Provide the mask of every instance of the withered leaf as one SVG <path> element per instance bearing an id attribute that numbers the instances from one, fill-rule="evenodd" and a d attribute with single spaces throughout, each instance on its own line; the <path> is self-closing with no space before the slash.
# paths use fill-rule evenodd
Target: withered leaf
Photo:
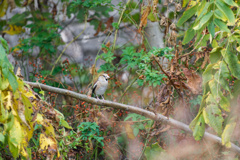
<path id="1" fill-rule="evenodd" d="M 151 10 L 150 6 L 147 6 L 143 11 L 140 23 L 139 28 L 139 32 L 141 32 L 142 28 L 146 26 L 147 24 L 147 18 Z"/>

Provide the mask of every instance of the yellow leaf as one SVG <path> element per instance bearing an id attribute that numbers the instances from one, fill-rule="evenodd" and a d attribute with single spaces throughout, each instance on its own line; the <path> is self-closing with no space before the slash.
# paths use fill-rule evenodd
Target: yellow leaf
<path id="1" fill-rule="evenodd" d="M 10 110 L 11 107 L 12 109 L 12 101 L 11 96 L 12 98 L 10 91 L 6 92 L 8 93 L 6 97 L 4 98 L 7 99 L 6 109 L 9 110 Z"/>
<path id="2" fill-rule="evenodd" d="M 44 119 L 44 121 L 43 126 L 44 126 L 46 130 L 45 133 L 48 135 L 55 137 L 55 132 L 53 127 L 50 122 L 47 121 L 47 119 Z"/>
<path id="3" fill-rule="evenodd" d="M 4 30 L 3 33 L 8 33 L 6 34 L 12 35 L 19 34 L 25 32 L 25 30 L 20 26 L 13 25 L 9 25 L 10 29 L 8 30 Z"/>
<path id="4" fill-rule="evenodd" d="M 24 146 L 22 144 L 20 152 L 23 157 L 27 158 L 28 156 L 28 154 L 24 148 Z"/>
<path id="5" fill-rule="evenodd" d="M 3 0 L 2 2 L 1 0 L 0 11 L 0 17 L 3 17 L 4 16 L 6 12 L 8 7 L 8 3 L 7 0 Z"/>
<path id="6" fill-rule="evenodd" d="M 38 124 L 43 124 L 43 116 L 39 113 L 37 113 L 37 117 L 36 120 Z"/>
<path id="7" fill-rule="evenodd" d="M 57 146 L 57 142 L 55 138 L 46 136 L 45 134 L 40 134 L 40 147 L 43 151 L 43 153 L 50 153 L 50 155 L 54 153 L 53 152 L 57 153 L 58 158 L 60 155 L 58 152 Z"/>
<path id="8" fill-rule="evenodd" d="M 133 133 L 133 129 L 132 129 L 130 124 L 129 123 L 125 123 L 125 127 L 126 133 L 128 138 L 132 139 L 136 138 L 135 137 Z"/>
<path id="9" fill-rule="evenodd" d="M 15 147 L 19 147 L 17 148 L 20 149 L 20 145 L 24 139 L 24 133 L 20 123 L 16 117 L 14 117 L 14 122 L 13 126 L 9 132 L 10 141 L 14 144 Z"/>
<path id="10" fill-rule="evenodd" d="M 240 52 L 240 45 L 238 48 L 237 46 L 237 51 Z"/>
<path id="11" fill-rule="evenodd" d="M 0 82 L 1 82 L 0 86 L 0 90 L 4 90 L 9 86 L 9 82 L 7 78 L 4 78 L 0 77 Z"/>
<path id="12" fill-rule="evenodd" d="M 236 123 L 237 122 L 235 122 L 227 124 L 223 132 L 221 137 L 222 139 L 222 145 L 224 145 L 228 148 L 232 147 L 231 146 L 231 141 L 230 143 L 231 136 L 234 130 Z"/>

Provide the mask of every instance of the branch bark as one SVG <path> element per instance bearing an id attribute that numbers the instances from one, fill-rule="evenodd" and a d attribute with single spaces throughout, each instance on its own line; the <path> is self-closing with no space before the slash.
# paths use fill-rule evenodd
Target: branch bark
<path id="1" fill-rule="evenodd" d="M 64 95 L 72 97 L 92 104 L 120 109 L 125 110 L 142 115 L 155 121 L 160 121 L 164 123 L 185 131 L 189 133 L 192 133 L 192 131 L 189 127 L 189 126 L 183 123 L 178 121 L 171 118 L 168 119 L 168 118 L 160 114 L 156 114 L 152 112 L 145 110 L 144 109 L 128 105 L 114 102 L 105 100 L 97 100 L 96 98 L 88 97 L 88 96 L 64 89 L 62 89 L 38 83 L 29 82 L 27 81 L 23 81 L 27 84 L 34 88 L 39 88 L 39 89 Z M 221 138 L 212 134 L 205 132 L 203 138 L 210 141 L 217 143 L 221 145 L 222 143 Z M 236 145 L 232 143 L 231 144 L 231 148 L 228 149 L 240 155 L 240 148 Z"/>

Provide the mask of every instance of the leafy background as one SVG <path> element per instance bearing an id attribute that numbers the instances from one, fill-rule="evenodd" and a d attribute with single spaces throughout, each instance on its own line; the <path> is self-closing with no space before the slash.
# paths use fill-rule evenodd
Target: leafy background
<path id="1" fill-rule="evenodd" d="M 239 120 L 238 116 L 240 75 L 239 7 L 240 2 L 232 0 L 202 0 L 164 1 L 158 0 L 137 2 L 129 0 L 125 3 L 121 1 L 100 0 L 72 1 L 65 0 L 57 1 L 41 1 L 1 0 L 0 5 L 0 31 L 1 35 L 0 56 L 0 91 L 1 95 L 0 112 L 0 155 L 2 159 L 69 159 L 157 159 L 161 158 L 168 159 L 238 159 L 238 155 L 227 149 L 231 147 L 230 141 L 239 146 Z M 105 94 L 105 98 L 112 101 L 129 104 L 171 117 L 190 125 L 194 135 L 189 134 L 159 122 L 155 122 L 140 115 L 117 109 L 101 107 L 65 96 L 37 89 L 32 90 L 29 86 L 24 84 L 22 77 L 26 80 L 45 84 L 86 94 L 88 88 L 103 71 L 111 76 L 108 89 Z M 157 24 L 161 35 L 156 32 L 156 36 L 162 37 L 158 44 L 164 47 L 158 48 L 153 41 L 146 27 Z M 205 130 L 222 138 L 222 146 L 202 140 Z M 18 66 L 22 70 L 17 72 Z"/>

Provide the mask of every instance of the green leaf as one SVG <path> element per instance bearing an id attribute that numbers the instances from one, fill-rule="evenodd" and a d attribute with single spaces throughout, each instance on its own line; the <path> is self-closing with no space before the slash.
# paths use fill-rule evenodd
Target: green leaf
<path id="1" fill-rule="evenodd" d="M 238 7 L 237 3 L 236 3 L 232 0 L 224 0 L 224 2 L 230 6 L 233 6 Z"/>
<path id="2" fill-rule="evenodd" d="M 233 87 L 234 91 L 233 92 L 233 97 L 238 97 L 239 94 L 240 96 L 240 80 L 236 80 Z"/>
<path id="3" fill-rule="evenodd" d="M 17 89 L 18 87 L 18 85 L 17 80 L 15 75 L 10 71 L 8 75 L 8 79 L 9 83 L 13 90 L 14 93 Z"/>
<path id="4" fill-rule="evenodd" d="M 147 146 L 144 152 L 144 154 L 147 160 L 156 160 L 156 158 L 160 156 L 161 153 L 161 157 L 162 156 L 161 152 L 165 152 L 164 151 L 160 145 L 159 145 L 157 141 L 155 144 L 154 142 L 151 146 Z M 163 157 L 167 159 L 169 158 Z"/>
<path id="5" fill-rule="evenodd" d="M 212 79 L 213 79 L 213 72 L 212 74 L 213 68 L 212 67 L 216 64 L 208 64 L 208 65 L 203 73 L 203 85 L 204 85 L 209 81 Z"/>
<path id="6" fill-rule="evenodd" d="M 219 9 L 216 9 L 214 12 L 214 16 L 218 19 L 219 19 L 225 22 L 228 20 L 226 16 L 225 17 L 225 13 L 224 15 Z"/>
<path id="7" fill-rule="evenodd" d="M 203 16 L 198 25 L 192 28 L 195 30 L 197 30 L 201 29 L 204 24 L 206 24 L 213 15 L 213 14 L 212 10 L 211 12 L 209 12 Z"/>
<path id="8" fill-rule="evenodd" d="M 196 141 L 197 139 L 197 141 L 202 139 L 203 136 L 205 131 L 205 123 L 203 115 L 201 114 L 198 119 L 195 128 L 194 126 L 193 135 L 195 139 Z"/>
<path id="9" fill-rule="evenodd" d="M 16 146 L 11 142 L 9 142 L 8 145 L 9 145 L 9 149 L 12 154 L 13 157 L 16 158 L 19 156 L 19 150 L 17 146 Z"/>
<path id="10" fill-rule="evenodd" d="M 182 7 L 184 7 L 188 4 L 189 0 L 183 0 Z"/>
<path id="11" fill-rule="evenodd" d="M 194 6 L 185 11 L 182 16 L 179 20 L 177 24 L 178 28 L 180 26 L 195 14 L 197 10 L 198 6 L 198 4 Z"/>
<path id="12" fill-rule="evenodd" d="M 215 3 L 218 8 L 228 19 L 231 25 L 234 25 L 235 23 L 235 17 L 233 12 L 230 8 L 229 6 L 228 6 L 220 0 L 217 0 L 216 3 Z"/>
<path id="13" fill-rule="evenodd" d="M 4 143 L 5 141 L 5 137 L 2 132 L 1 134 L 0 132 L 0 142 Z"/>
<path id="14" fill-rule="evenodd" d="M 230 33 L 230 31 L 225 23 L 224 24 L 221 20 L 217 19 L 214 19 L 214 24 L 219 27 L 219 29 L 224 31 Z"/>
<path id="15" fill-rule="evenodd" d="M 222 95 L 220 95 L 220 107 L 224 110 L 228 112 L 230 112 L 230 103 L 228 99 L 224 96 Z"/>
<path id="16" fill-rule="evenodd" d="M 0 75 L 0 90 L 4 90 L 9 86 L 9 82 L 8 82 L 7 78 L 2 78 Z"/>
<path id="17" fill-rule="evenodd" d="M 220 97 L 220 91 L 221 93 L 220 89 L 220 85 L 219 87 L 214 79 L 213 79 L 209 81 L 209 86 L 212 94 L 215 99 L 218 100 Z"/>
<path id="18" fill-rule="evenodd" d="M 182 44 L 184 45 L 188 43 L 188 42 L 192 40 L 196 33 L 196 31 L 191 27 L 194 25 L 190 26 L 188 30 L 186 31 Z"/>
<path id="19" fill-rule="evenodd" d="M 213 48 L 211 52 L 210 53 L 210 60 L 212 64 L 217 63 L 221 58 L 222 57 L 221 54 L 222 47 L 216 47 L 218 48 Z"/>
<path id="20" fill-rule="evenodd" d="M 203 0 L 200 4 L 200 5 L 197 10 L 197 17 L 195 21 L 196 22 L 200 20 L 208 11 L 208 9 L 211 3 L 212 5 L 212 2 L 206 2 L 206 0 Z"/>
<path id="21" fill-rule="evenodd" d="M 7 54 L 9 53 L 9 48 L 7 42 L 4 38 L 0 37 L 0 41 Z M 0 51 L 0 55 L 3 53 L 5 54 L 4 52 L 1 51 L 1 48 Z M 1 52 L 2 52 L 2 53 L 1 53 Z"/>
<path id="22" fill-rule="evenodd" d="M 222 145 L 224 145 L 228 148 L 232 147 L 231 146 L 231 141 L 230 143 L 231 136 L 233 133 L 234 129 L 236 125 L 236 122 L 232 122 L 232 123 L 227 124 L 226 127 L 225 127 L 223 132 L 221 136 L 222 140 Z"/>
<path id="23" fill-rule="evenodd" d="M 135 137 L 137 136 L 139 132 L 139 128 L 134 127 L 136 128 L 133 129 L 133 133 Z"/>
<path id="24" fill-rule="evenodd" d="M 216 47 L 218 48 L 213 48 L 213 49 L 210 53 L 210 57 L 209 58 L 212 64 L 213 63 L 217 63 L 221 58 L 221 53 L 222 47 Z"/>
<path id="25" fill-rule="evenodd" d="M 208 26 L 208 30 L 214 39 L 215 33 L 215 27 L 213 21 L 211 21 Z"/>
<path id="26" fill-rule="evenodd" d="M 229 68 L 233 76 L 237 78 L 238 79 L 240 79 L 240 64 L 238 60 L 238 58 L 234 53 L 229 50 L 229 48 L 226 49 L 228 50 L 224 49 L 221 51 L 222 55 L 224 58 L 224 59 L 228 65 Z"/>
<path id="27" fill-rule="evenodd" d="M 20 14 L 16 14 L 12 17 L 11 18 L 8 22 L 8 24 L 15 25 L 24 25 L 26 23 L 27 17 L 31 14 L 29 13 L 31 12 L 27 11 Z"/>
<path id="28" fill-rule="evenodd" d="M 60 119 L 60 125 L 68 129 L 73 129 L 64 119 Z"/>
<path id="29" fill-rule="evenodd" d="M 218 107 L 217 105 L 209 105 L 203 110 L 203 114 L 205 122 L 211 126 L 217 133 L 219 135 L 221 135 L 222 131 L 222 127 L 223 119 L 221 111 Z"/>

